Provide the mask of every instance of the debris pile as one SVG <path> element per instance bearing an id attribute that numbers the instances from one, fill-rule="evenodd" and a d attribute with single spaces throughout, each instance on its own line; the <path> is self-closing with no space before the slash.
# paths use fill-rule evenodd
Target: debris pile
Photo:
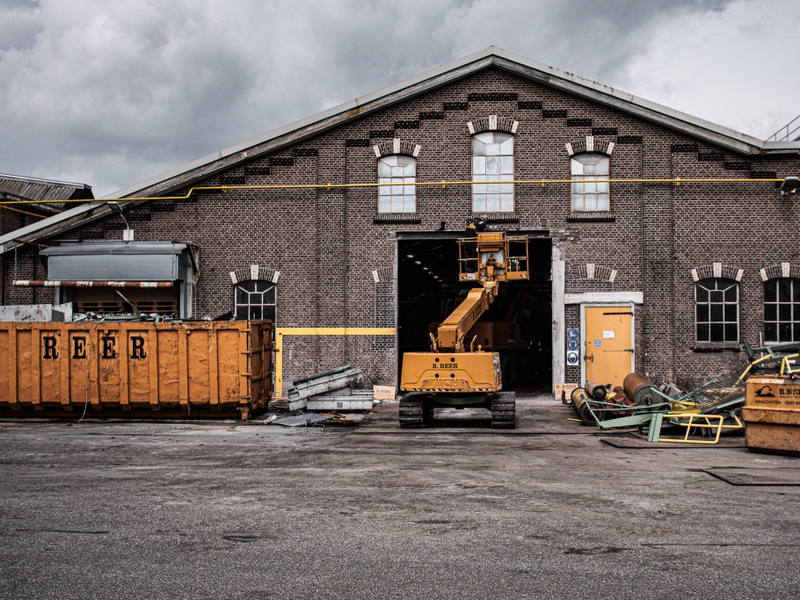
<path id="1" fill-rule="evenodd" d="M 348 411 L 371 410 L 374 403 L 374 396 L 371 388 L 363 389 L 367 381 L 361 370 L 347 365 L 334 370 L 306 377 L 293 381 L 293 387 L 288 394 L 288 407 L 289 411 L 308 410 L 333 410 Z"/>

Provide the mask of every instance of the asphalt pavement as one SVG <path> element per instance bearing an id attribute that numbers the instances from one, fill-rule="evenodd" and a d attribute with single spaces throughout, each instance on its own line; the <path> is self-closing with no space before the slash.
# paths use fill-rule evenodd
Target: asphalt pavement
<path id="1" fill-rule="evenodd" d="M 284 427 L 253 421 L 160 422 L 0 420 L 0 598 L 74 599 L 101 598 L 361 599 L 568 598 L 796 598 L 800 592 L 800 458 L 749 452 L 741 436 L 726 435 L 720 446 L 651 444 L 629 433 L 602 432 L 575 421 L 571 409 L 545 395 L 520 395 L 516 431 L 492 430 L 484 413 L 445 411 L 428 430 L 401 430 L 396 424 L 397 404 L 383 404 L 353 427 Z"/>

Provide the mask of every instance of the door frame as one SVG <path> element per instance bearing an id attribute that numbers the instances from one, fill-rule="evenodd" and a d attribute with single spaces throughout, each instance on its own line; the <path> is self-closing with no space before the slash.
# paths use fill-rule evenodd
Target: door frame
<path id="1" fill-rule="evenodd" d="M 582 338 L 581 351 L 581 385 L 585 385 L 586 381 L 586 362 L 585 358 L 586 348 L 586 307 L 614 307 L 629 308 L 632 314 L 630 335 L 631 337 L 631 345 L 635 351 L 631 353 L 631 363 L 630 372 L 635 372 L 636 357 L 635 330 L 636 317 L 635 302 L 631 301 L 624 302 L 616 301 L 602 302 L 604 301 L 593 301 L 589 302 L 581 302 L 580 307 L 581 337 Z"/>

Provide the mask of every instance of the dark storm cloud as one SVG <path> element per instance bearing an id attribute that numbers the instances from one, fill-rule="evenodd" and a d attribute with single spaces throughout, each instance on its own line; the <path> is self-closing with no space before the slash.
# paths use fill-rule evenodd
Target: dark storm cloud
<path id="1" fill-rule="evenodd" d="M 676 36 L 700 22 L 730 24 L 722 18 L 764 4 L 786 7 L 791 0 L 685 0 L 658 2 L 635 0 L 504 0 L 382 2 L 377 0 L 288 1 L 214 0 L 175 1 L 133 0 L 123 3 L 94 0 L 42 0 L 38 3 L 5 0 L 0 3 L 0 121 L 0 171 L 90 183 L 99 194 L 109 192 L 492 45 L 573 73 L 646 96 L 639 86 L 670 98 L 671 88 L 656 75 L 677 54 L 664 32 Z"/>

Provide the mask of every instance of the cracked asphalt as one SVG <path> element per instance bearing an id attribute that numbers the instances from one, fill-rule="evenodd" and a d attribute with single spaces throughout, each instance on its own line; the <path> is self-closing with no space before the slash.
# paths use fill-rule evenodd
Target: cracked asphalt
<path id="1" fill-rule="evenodd" d="M 650 445 L 627 434 L 610 434 L 576 423 L 570 409 L 546 396 L 523 395 L 519 399 L 519 428 L 513 432 L 491 430 L 486 419 L 460 413 L 440 415 L 433 430 L 399 430 L 394 420 L 397 404 L 382 405 L 356 428 L 287 428 L 255 422 L 0 421 L 0 598 L 75 599 L 100 598 L 340 598 L 344 599 L 455 598 L 796 598 L 800 587 L 800 493 L 799 458 L 749 452 L 742 437 L 727 436 L 720 447 Z M 764 482 L 783 476 L 785 485 L 733 485 L 708 471 L 759 474 Z"/>

